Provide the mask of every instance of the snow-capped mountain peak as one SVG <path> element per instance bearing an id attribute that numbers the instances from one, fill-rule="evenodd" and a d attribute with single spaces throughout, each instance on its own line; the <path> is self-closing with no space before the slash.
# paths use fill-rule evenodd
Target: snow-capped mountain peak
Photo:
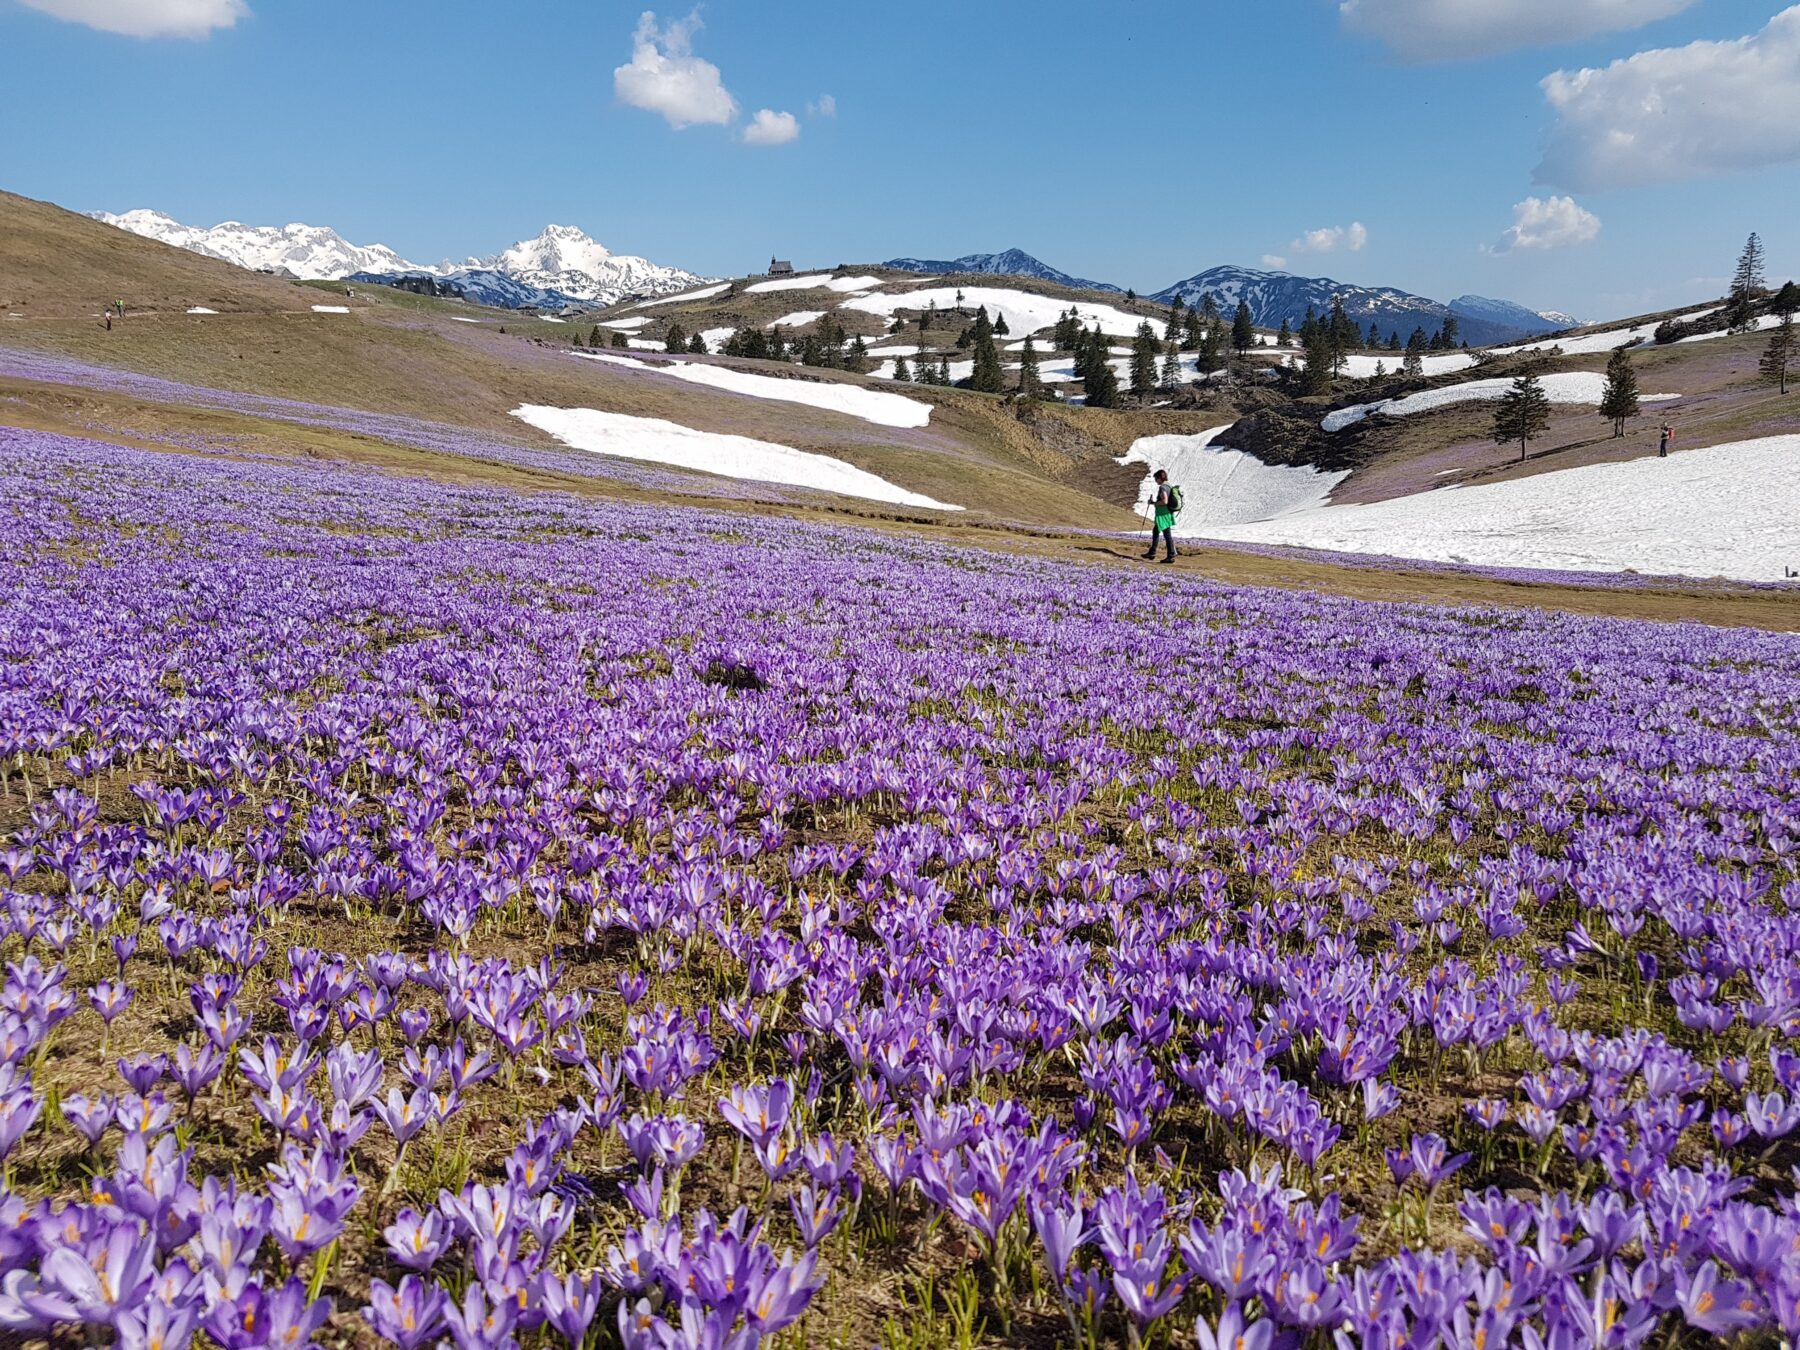
<path id="1" fill-rule="evenodd" d="M 1056 269 L 1020 249 L 1012 248 L 999 253 L 972 254 L 949 260 L 910 258 L 891 259 L 883 265 L 903 270 L 942 275 L 960 273 L 996 274 L 1034 278 L 1081 289 L 1121 292 L 1122 288 L 1112 284 L 1075 277 Z"/>
<path id="2" fill-rule="evenodd" d="M 582 272 L 596 276 L 605 270 L 605 264 L 614 257 L 610 251 L 577 227 L 553 224 L 548 226 L 535 238 L 518 242 L 504 252 L 482 261 L 482 266 L 516 275 L 527 272 Z"/>

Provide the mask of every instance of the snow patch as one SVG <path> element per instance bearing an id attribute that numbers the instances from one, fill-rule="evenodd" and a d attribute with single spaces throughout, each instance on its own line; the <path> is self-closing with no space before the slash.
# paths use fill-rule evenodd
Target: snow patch
<path id="1" fill-rule="evenodd" d="M 689 290 L 640 302 L 631 307 L 638 309 L 666 304 L 710 298 L 724 293 L 730 286 L 731 282 L 723 282 L 693 290 Z"/>
<path id="2" fill-rule="evenodd" d="M 463 316 L 451 316 L 451 321 L 469 324 L 480 324 L 480 320 Z"/>
<path id="3" fill-rule="evenodd" d="M 1784 435 L 1551 472 L 1512 481 L 1438 489 L 1377 503 L 1327 506 L 1269 521 L 1206 528 L 1207 537 L 1484 566 L 1781 580 L 1784 566 L 1800 566 L 1800 435 Z"/>
<path id="4" fill-rule="evenodd" d="M 314 313 L 347 314 L 351 311 L 347 306 L 313 304 L 311 308 Z"/>
<path id="5" fill-rule="evenodd" d="M 622 330 L 635 330 L 651 322 L 650 316 L 636 316 L 627 318 L 607 320 L 600 320 L 598 325 L 608 328 Z"/>
<path id="6" fill-rule="evenodd" d="M 882 284 L 879 278 L 871 276 L 835 277 L 829 274 L 809 274 L 801 276 L 771 280 L 755 283 L 746 287 L 747 293 L 763 293 L 793 290 L 822 288 L 841 293 L 869 290 Z"/>
<path id="7" fill-rule="evenodd" d="M 1177 518 L 1177 528 L 1185 532 L 1197 528 L 1262 521 L 1324 506 L 1335 486 L 1348 476 L 1348 471 L 1323 472 L 1313 468 L 1269 465 L 1243 452 L 1213 445 L 1228 426 L 1220 426 L 1195 435 L 1169 434 L 1139 438 L 1119 460 L 1121 464 L 1142 463 L 1147 471 L 1140 488 L 1138 510 L 1146 515 L 1155 490 L 1154 473 L 1161 468 L 1183 492 L 1183 509 Z"/>
<path id="8" fill-rule="evenodd" d="M 925 427 L 930 420 L 931 405 L 901 395 L 839 383 L 775 377 L 695 362 L 651 366 L 639 361 L 595 353 L 574 352 L 575 356 L 614 365 L 622 365 L 746 396 L 805 405 L 854 416 L 878 425 L 899 428 Z"/>
<path id="9" fill-rule="evenodd" d="M 740 436 L 700 431 L 671 422 L 583 408 L 564 409 L 539 405 L 522 405 L 511 414 L 575 449 L 741 479 L 801 486 L 838 494 L 910 506 L 947 510 L 963 509 L 909 491 L 836 458 Z"/>
<path id="10" fill-rule="evenodd" d="M 188 308 L 185 312 L 190 315 L 213 315 L 219 313 L 214 309 L 201 306 L 196 306 Z"/>
<path id="11" fill-rule="evenodd" d="M 813 323 L 824 316 L 824 311 L 799 311 L 781 317 L 774 320 L 770 327 L 798 328 Z"/>

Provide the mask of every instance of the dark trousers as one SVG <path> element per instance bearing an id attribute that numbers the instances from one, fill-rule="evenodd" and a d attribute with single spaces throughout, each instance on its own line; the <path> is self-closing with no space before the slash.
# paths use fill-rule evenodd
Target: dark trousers
<path id="1" fill-rule="evenodd" d="M 1165 542 L 1167 550 L 1166 556 L 1172 559 L 1175 555 L 1175 549 L 1172 526 L 1161 528 L 1153 527 L 1151 543 L 1144 557 L 1154 557 L 1159 541 Z"/>

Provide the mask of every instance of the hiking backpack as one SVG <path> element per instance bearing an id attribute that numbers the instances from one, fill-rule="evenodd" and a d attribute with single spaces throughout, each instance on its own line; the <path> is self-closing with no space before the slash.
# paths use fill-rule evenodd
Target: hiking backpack
<path id="1" fill-rule="evenodd" d="M 1178 485 L 1169 484 L 1168 507 L 1171 514 L 1177 514 L 1182 510 L 1183 504 L 1182 491 Z"/>

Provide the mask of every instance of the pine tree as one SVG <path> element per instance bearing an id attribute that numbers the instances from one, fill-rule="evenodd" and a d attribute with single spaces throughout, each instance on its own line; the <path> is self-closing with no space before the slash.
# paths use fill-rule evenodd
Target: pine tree
<path id="1" fill-rule="evenodd" d="M 993 332 L 996 337 L 1005 337 L 1010 335 L 1010 329 L 1006 322 L 1003 312 L 996 319 L 993 326 Z"/>
<path id="2" fill-rule="evenodd" d="M 591 328 L 587 344 L 590 348 L 599 349 L 605 345 L 605 341 L 599 326 L 596 322 Z"/>
<path id="3" fill-rule="evenodd" d="M 1247 301 L 1239 300 L 1232 323 L 1231 334 L 1232 345 L 1240 357 L 1245 356 L 1254 344 L 1255 340 L 1251 314 Z"/>
<path id="4" fill-rule="evenodd" d="M 700 333 L 696 332 L 689 339 L 687 350 L 692 354 L 705 355 L 709 353 L 706 341 Z"/>
<path id="5" fill-rule="evenodd" d="M 1516 440 L 1520 446 L 1520 463 L 1525 460 L 1529 441 L 1540 435 L 1549 427 L 1550 404 L 1535 371 L 1529 370 L 1519 376 L 1497 404 L 1492 427 L 1492 436 L 1496 444 L 1507 444 Z"/>
<path id="6" fill-rule="evenodd" d="M 1369 326 L 1368 336 L 1364 345 L 1371 350 L 1380 349 L 1381 341 L 1377 324 L 1372 320 Z"/>
<path id="7" fill-rule="evenodd" d="M 1749 328 L 1753 320 L 1754 303 L 1766 294 L 1762 245 L 1758 233 L 1752 232 L 1748 238 L 1735 268 L 1726 306 L 1727 326 L 1732 332 Z"/>
<path id="8" fill-rule="evenodd" d="M 1760 376 L 1764 381 L 1778 385 L 1780 395 L 1785 395 L 1788 390 L 1789 371 L 1796 359 L 1796 348 L 1793 319 L 1790 314 L 1783 317 L 1781 324 L 1773 330 L 1769 342 L 1759 363 Z"/>
<path id="9" fill-rule="evenodd" d="M 1088 373 L 1083 382 L 1087 406 L 1098 408 L 1111 408 L 1117 406 L 1119 399 L 1118 380 L 1103 352 L 1099 358 L 1088 363 Z"/>
<path id="10" fill-rule="evenodd" d="M 1198 369 L 1203 373 L 1210 373 L 1221 366 L 1226 339 L 1224 326 L 1219 319 L 1215 318 L 1207 323 L 1199 345 L 1197 363 Z"/>
<path id="11" fill-rule="evenodd" d="M 1165 343 L 1178 342 L 1185 323 L 1185 306 L 1181 295 L 1177 294 L 1173 299 L 1164 336 Z"/>
<path id="12" fill-rule="evenodd" d="M 1147 321 L 1139 325 L 1133 344 L 1133 354 L 1131 359 L 1129 393 L 1140 400 L 1149 398 L 1155 391 L 1158 375 L 1158 363 L 1159 347 L 1153 329 Z"/>
<path id="13" fill-rule="evenodd" d="M 1074 351 L 1080 341 L 1081 327 L 1077 313 L 1073 307 L 1068 312 L 1060 314 L 1053 330 L 1053 349 L 1059 351 Z"/>
<path id="14" fill-rule="evenodd" d="M 1039 359 L 1034 343 L 1028 336 L 1024 341 L 1020 354 L 1020 367 L 1018 389 L 1020 397 L 1027 399 L 1037 398 L 1041 393 L 1042 387 L 1039 369 Z"/>
<path id="15" fill-rule="evenodd" d="M 1443 350 L 1455 350 L 1461 342 L 1459 321 L 1455 314 L 1450 314 L 1444 319 L 1442 327 L 1443 343 Z"/>
<path id="16" fill-rule="evenodd" d="M 665 343 L 665 350 L 670 353 L 680 353 L 686 351 L 687 341 L 687 335 L 679 322 L 672 322 L 668 330 Z"/>
<path id="17" fill-rule="evenodd" d="M 1003 388 L 1003 374 L 994 338 L 994 329 L 984 306 L 979 308 L 970 334 L 974 351 L 974 365 L 970 387 L 978 392 L 1001 393 Z"/>
<path id="18" fill-rule="evenodd" d="M 585 345 L 581 334 L 577 331 L 572 334 L 571 339 L 572 345 L 579 348 Z"/>
<path id="19" fill-rule="evenodd" d="M 1185 350 L 1194 351 L 1200 350 L 1208 324 L 1198 311 L 1190 308 L 1183 321 L 1183 336 L 1182 345 Z"/>
<path id="20" fill-rule="evenodd" d="M 1640 411 L 1638 382 L 1627 347 L 1615 348 L 1609 359 L 1606 371 L 1606 381 L 1598 411 L 1601 416 L 1612 421 L 1614 438 L 1623 437 L 1626 419 L 1637 416 Z"/>
<path id="21" fill-rule="evenodd" d="M 899 382 L 911 382 L 912 376 L 905 355 L 898 355 L 895 360 L 892 378 Z"/>
<path id="22" fill-rule="evenodd" d="M 1321 395 L 1330 393 L 1334 374 L 1334 357 L 1328 326 L 1313 318 L 1302 324 L 1300 344 L 1306 361 L 1301 384 L 1307 395 Z"/>
<path id="23" fill-rule="evenodd" d="M 1218 303 L 1210 291 L 1203 294 L 1199 316 L 1202 321 L 1209 323 L 1222 317 Z"/>
<path id="24" fill-rule="evenodd" d="M 1163 344 L 1163 358 L 1160 383 L 1164 388 L 1173 389 L 1179 385 L 1181 368 L 1178 344 L 1171 339 Z"/>
<path id="25" fill-rule="evenodd" d="M 1277 334 L 1277 347 L 1286 348 L 1291 347 L 1294 342 L 1294 335 L 1288 320 L 1284 316 Z"/>
<path id="26" fill-rule="evenodd" d="M 851 343 L 849 353 L 846 359 L 845 368 L 854 373 L 865 373 L 868 369 L 868 353 L 866 344 L 863 338 L 859 334 Z"/>
<path id="27" fill-rule="evenodd" d="M 1785 320 L 1800 310 L 1800 288 L 1794 281 L 1790 280 L 1785 282 L 1769 303 L 1770 311 Z"/>
<path id="28" fill-rule="evenodd" d="M 787 362 L 792 358 L 781 326 L 777 325 L 770 330 L 766 340 L 767 358 L 775 361 Z"/>
<path id="29" fill-rule="evenodd" d="M 612 335 L 610 343 L 611 347 L 615 349 L 626 349 L 630 346 L 625 333 L 621 331 L 615 331 Z"/>
<path id="30" fill-rule="evenodd" d="M 1387 350 L 1397 352 L 1403 349 L 1397 330 L 1392 330 L 1389 335 L 1386 346 Z"/>
<path id="31" fill-rule="evenodd" d="M 1384 361 L 1378 360 L 1374 372 L 1373 378 L 1378 381 L 1386 377 L 1387 371 L 1386 366 Z"/>
<path id="32" fill-rule="evenodd" d="M 941 354 L 939 360 L 936 371 L 936 384 L 947 387 L 951 384 L 949 365 L 947 354 Z"/>
<path id="33" fill-rule="evenodd" d="M 1331 356 L 1332 372 L 1334 376 L 1340 373 L 1351 349 L 1361 345 L 1361 333 L 1357 326 L 1348 316 L 1339 297 L 1333 296 L 1330 314 L 1326 324 L 1326 333 Z"/>

